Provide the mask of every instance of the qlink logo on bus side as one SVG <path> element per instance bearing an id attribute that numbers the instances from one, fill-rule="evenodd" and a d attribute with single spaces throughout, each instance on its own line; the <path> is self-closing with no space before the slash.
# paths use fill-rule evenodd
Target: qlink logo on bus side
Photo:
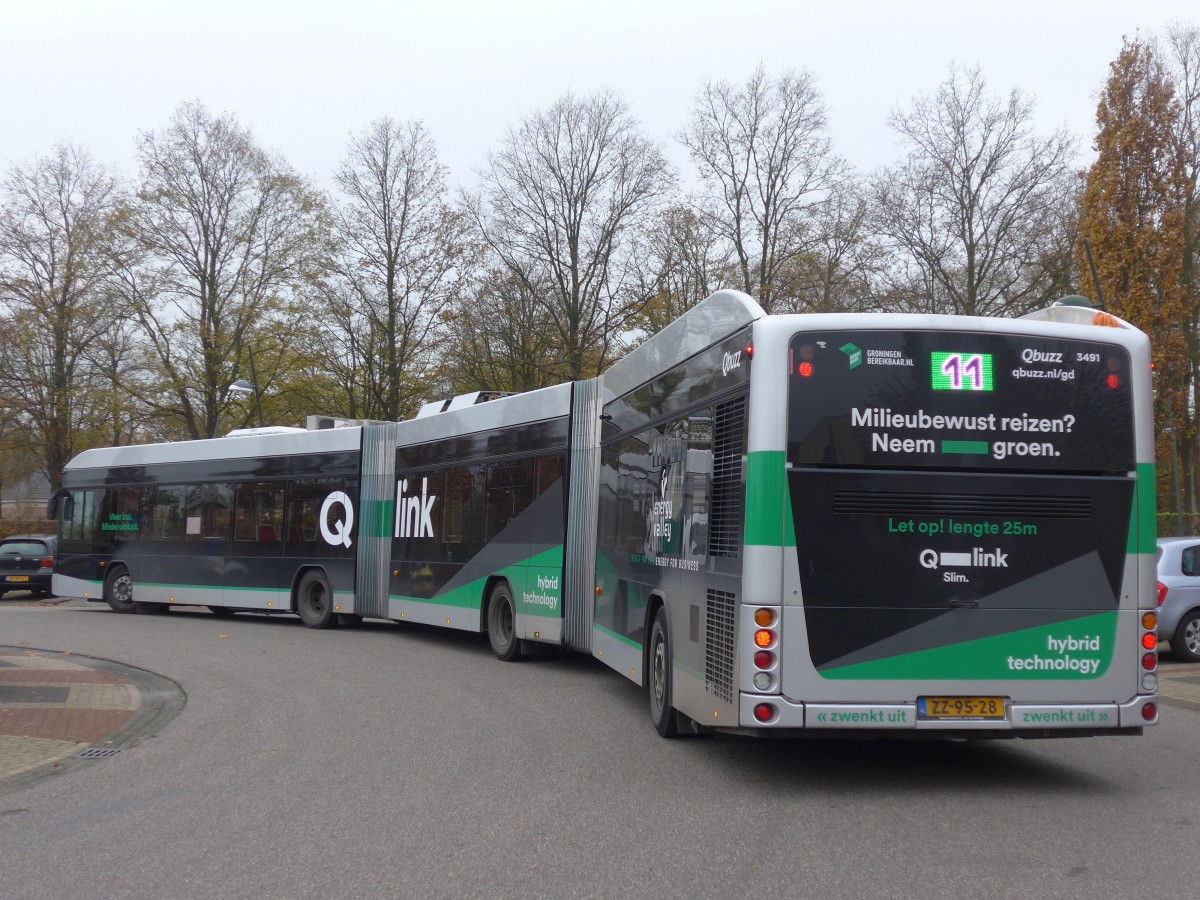
<path id="1" fill-rule="evenodd" d="M 337 490 L 327 496 L 322 505 L 319 518 L 319 527 L 322 538 L 329 544 L 333 546 L 340 545 L 348 549 L 351 545 L 351 532 L 354 520 L 354 511 L 352 502 L 346 493 Z M 331 510 L 337 505 L 341 505 L 344 515 L 334 520 L 331 527 L 329 520 Z"/>
<path id="2" fill-rule="evenodd" d="M 422 478 L 421 491 L 419 495 L 408 496 L 409 483 L 406 478 L 397 482 L 395 514 L 395 529 L 394 534 L 395 538 L 412 537 L 416 538 L 433 537 L 432 508 L 438 496 L 428 493 L 427 478 Z"/>

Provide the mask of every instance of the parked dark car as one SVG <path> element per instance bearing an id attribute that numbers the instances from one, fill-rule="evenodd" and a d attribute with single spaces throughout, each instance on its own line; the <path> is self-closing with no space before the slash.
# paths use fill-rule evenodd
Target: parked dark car
<path id="1" fill-rule="evenodd" d="M 14 535 L 0 540 L 0 597 L 6 592 L 25 590 L 33 592 L 35 596 L 51 596 L 51 581 L 55 564 L 57 537 L 50 535 Z"/>

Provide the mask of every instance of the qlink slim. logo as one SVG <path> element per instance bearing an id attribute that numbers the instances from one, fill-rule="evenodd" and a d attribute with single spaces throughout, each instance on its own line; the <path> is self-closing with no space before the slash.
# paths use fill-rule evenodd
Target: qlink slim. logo
<path id="1" fill-rule="evenodd" d="M 346 493 L 337 490 L 327 496 L 322 505 L 319 518 L 319 526 L 322 537 L 328 544 L 335 546 L 340 545 L 348 549 L 351 545 L 351 532 L 354 520 L 354 511 L 352 502 Z M 336 505 L 341 505 L 343 514 L 332 522 L 332 528 L 329 520 L 331 512 Z"/>
<path id="2" fill-rule="evenodd" d="M 408 496 L 409 484 L 407 478 L 397 482 L 395 514 L 395 529 L 394 534 L 395 538 L 410 537 L 434 537 L 432 521 L 432 509 L 438 495 L 428 494 L 427 478 L 422 478 L 420 494 Z"/>

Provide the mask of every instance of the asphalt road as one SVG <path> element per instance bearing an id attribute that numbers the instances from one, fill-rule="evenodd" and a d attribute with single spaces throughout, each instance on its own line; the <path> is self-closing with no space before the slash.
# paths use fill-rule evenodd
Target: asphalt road
<path id="1" fill-rule="evenodd" d="M 1169 705 L 1146 737 L 981 743 L 767 742 L 731 737 L 662 741 L 649 724 L 643 695 L 630 683 L 587 658 L 567 656 L 500 664 L 479 637 L 374 622 L 353 630 L 311 632 L 293 618 L 241 616 L 226 621 L 202 612 L 123 617 L 92 608 L 0 608 L 0 644 L 82 653 L 149 669 L 183 685 L 187 706 L 159 735 L 113 758 L 0 797 L 0 894 L 7 898 L 64 897 L 965 897 L 1156 897 L 1194 893 L 1200 817 L 1188 786 L 1200 760 L 1200 708 Z"/>

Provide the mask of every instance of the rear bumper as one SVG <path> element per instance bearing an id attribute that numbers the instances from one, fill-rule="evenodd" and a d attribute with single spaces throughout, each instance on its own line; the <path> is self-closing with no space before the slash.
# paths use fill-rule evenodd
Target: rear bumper
<path id="1" fill-rule="evenodd" d="M 24 573 L 6 573 L 0 576 L 0 590 L 5 592 L 12 591 L 26 590 L 40 592 L 47 592 L 51 591 L 52 570 Z M 12 578 L 23 578 L 27 580 L 13 582 Z"/>
<path id="2" fill-rule="evenodd" d="M 842 732 L 905 733 L 911 736 L 1040 737 L 1140 732 L 1143 727 L 1158 723 L 1157 698 L 1153 695 L 1140 695 L 1123 704 L 1037 704 L 1006 702 L 1004 719 L 978 720 L 933 720 L 919 718 L 916 702 L 885 704 L 837 703 L 794 703 L 779 696 L 743 693 L 740 698 L 739 725 L 760 733 L 775 730 L 822 732 Z M 759 704 L 769 704 L 774 710 L 774 716 L 763 722 L 753 712 Z M 1147 703 L 1155 704 L 1155 713 L 1148 719 L 1143 717 L 1142 710 Z"/>

